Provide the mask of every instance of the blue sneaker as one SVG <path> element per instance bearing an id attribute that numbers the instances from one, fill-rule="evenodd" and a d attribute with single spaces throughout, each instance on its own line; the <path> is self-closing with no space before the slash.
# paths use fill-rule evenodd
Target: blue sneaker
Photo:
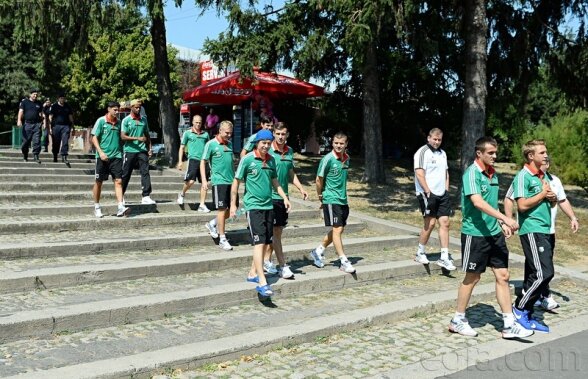
<path id="1" fill-rule="evenodd" d="M 255 277 L 247 277 L 247 282 L 255 283 L 259 283 L 259 277 L 257 276 L 253 276 Z"/>
<path id="2" fill-rule="evenodd" d="M 513 306 L 513 314 L 515 317 L 516 322 L 520 324 L 524 328 L 528 330 L 545 333 L 549 333 L 549 327 L 541 323 L 535 319 L 530 316 L 528 310 L 521 310 Z"/>
<path id="3" fill-rule="evenodd" d="M 270 285 L 267 285 L 267 284 L 263 286 L 256 286 L 256 290 L 259 294 L 260 295 L 265 297 L 269 297 L 273 295 L 273 291 L 271 289 Z"/>

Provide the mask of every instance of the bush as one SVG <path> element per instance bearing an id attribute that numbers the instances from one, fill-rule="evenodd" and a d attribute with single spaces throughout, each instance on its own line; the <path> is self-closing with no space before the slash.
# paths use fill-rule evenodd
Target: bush
<path id="1" fill-rule="evenodd" d="M 588 111 L 578 111 L 574 113 L 555 116 L 549 122 L 550 127 L 542 123 L 534 129 L 523 136 L 519 142 L 513 146 L 512 155 L 520 164 L 524 163 L 521 151 L 521 146 L 526 142 L 532 139 L 545 139 L 549 154 L 552 159 L 550 171 L 559 176 L 563 183 L 570 184 L 574 184 L 582 187 L 588 192 L 588 166 L 585 159 L 588 155 Z"/>

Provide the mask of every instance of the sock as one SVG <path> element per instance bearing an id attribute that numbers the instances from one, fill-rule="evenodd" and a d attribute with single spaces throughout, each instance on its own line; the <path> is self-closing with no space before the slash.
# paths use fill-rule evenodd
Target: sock
<path id="1" fill-rule="evenodd" d="M 182 192 L 181 192 L 178 194 L 182 197 L 183 197 L 186 195 Z"/>
<path id="2" fill-rule="evenodd" d="M 118 208 L 120 209 L 124 208 L 124 204 L 125 203 L 121 202 L 118 204 Z"/>
<path id="3" fill-rule="evenodd" d="M 425 254 L 426 250 L 426 245 L 421 244 L 419 243 L 418 247 L 417 254 Z"/>
<path id="4" fill-rule="evenodd" d="M 448 248 L 441 248 L 441 259 L 444 260 L 448 260 L 449 258 Z"/>
<path id="5" fill-rule="evenodd" d="M 510 328 L 514 323 L 514 317 L 513 313 L 502 313 L 504 328 Z"/>
<path id="6" fill-rule="evenodd" d="M 96 203 L 94 204 L 95 208 L 96 209 L 100 209 L 101 208 L 100 203 Z"/>
<path id="7" fill-rule="evenodd" d="M 321 245 L 320 245 L 315 249 L 316 251 L 319 255 L 323 255 L 324 253 L 325 248 Z"/>
<path id="8" fill-rule="evenodd" d="M 215 218 L 213 219 L 208 223 L 212 226 L 215 227 L 217 226 L 217 219 Z"/>
<path id="9" fill-rule="evenodd" d="M 341 260 L 339 261 L 344 262 L 348 260 L 346 256 L 344 254 L 338 258 Z"/>
<path id="10" fill-rule="evenodd" d="M 455 314 L 453 320 L 456 321 L 461 320 L 465 318 L 465 313 L 455 312 Z"/>
<path id="11" fill-rule="evenodd" d="M 222 234 L 219 236 L 221 241 L 227 240 L 226 237 L 226 235 L 224 234 Z"/>

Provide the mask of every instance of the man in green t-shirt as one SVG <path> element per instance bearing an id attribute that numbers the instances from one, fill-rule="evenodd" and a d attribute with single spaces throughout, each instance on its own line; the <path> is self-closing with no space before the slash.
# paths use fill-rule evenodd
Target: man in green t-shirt
<path id="1" fill-rule="evenodd" d="M 117 114 L 119 110 L 119 104 L 115 102 L 109 102 L 107 106 L 107 115 L 98 118 L 91 132 L 92 138 L 92 142 L 96 150 L 96 158 L 95 181 L 93 189 L 93 197 L 95 204 L 95 216 L 99 218 L 103 217 L 100 205 L 101 190 L 103 181 L 108 179 L 109 175 L 113 177 L 115 193 L 118 204 L 117 217 L 125 216 L 129 210 L 124 204 L 123 200 L 122 177 L 122 152 L 120 135 L 121 131 L 121 122 L 117 118 Z"/>
<path id="2" fill-rule="evenodd" d="M 449 331 L 466 336 L 477 336 L 477 332 L 470 326 L 465 316 L 467 306 L 473 290 L 488 266 L 492 268 L 496 282 L 496 297 L 502 312 L 504 327 L 502 331 L 502 337 L 506 339 L 529 337 L 533 332 L 524 328 L 515 321 L 513 313 L 509 284 L 508 257 L 509 253 L 505 239 L 511 236 L 518 228 L 517 222 L 511 218 L 507 217 L 498 210 L 498 178 L 493 167 L 497 156 L 497 143 L 492 137 L 482 137 L 476 141 L 475 149 L 476 159 L 465 171 L 462 178 L 461 204 L 462 212 L 461 246 L 462 254 L 462 270 L 466 272 L 458 291 L 456 312 L 449 325 Z"/>
<path id="3" fill-rule="evenodd" d="M 274 135 L 268 130 L 263 130 L 257 133 L 255 141 L 256 145 L 253 151 L 242 158 L 237 169 L 231 188 L 231 199 L 230 216 L 234 217 L 237 210 L 238 189 L 241 182 L 245 182 L 245 192 L 243 202 L 247 215 L 248 224 L 253 246 L 253 260 L 251 269 L 248 275 L 247 281 L 258 283 L 256 290 L 262 296 L 271 296 L 273 292 L 267 282 L 263 268 L 263 254 L 272 242 L 273 230 L 273 214 L 272 187 L 283 201 L 287 213 L 291 207 L 287 195 L 278 182 L 275 159 L 268 153 Z"/>
<path id="4" fill-rule="evenodd" d="M 177 199 L 177 204 L 184 205 L 184 195 L 188 190 L 194 184 L 197 178 L 202 184 L 200 173 L 200 164 L 206 143 L 210 140 L 207 132 L 202 129 L 202 117 L 199 115 L 194 115 L 192 121 L 192 125 L 191 129 L 185 132 L 182 137 L 179 153 L 177 169 L 182 170 L 182 159 L 186 147 L 188 152 L 188 167 L 184 179 L 184 185 Z M 210 213 L 210 211 L 206 205 L 205 201 L 206 197 L 206 191 L 201 185 L 200 192 L 200 202 L 198 208 L 198 212 Z M 209 178 L 208 164 L 206 167 L 205 177 Z"/>
<path id="5" fill-rule="evenodd" d="M 288 197 L 288 187 L 290 179 L 300 192 L 304 200 L 308 199 L 308 194 L 304 189 L 297 176 L 294 170 L 295 166 L 294 161 L 294 152 L 292 148 L 286 144 L 287 139 L 289 135 L 287 125 L 283 122 L 278 122 L 274 127 L 273 132 L 274 140 L 270 148 L 269 153 L 274 159 L 276 163 L 277 177 L 281 187 Z M 283 279 L 293 279 L 294 275 L 285 260 L 281 240 L 283 228 L 287 225 L 288 219 L 288 214 L 281 196 L 274 190 L 272 194 L 273 208 L 273 242 L 269 245 L 264 253 L 264 271 L 269 274 L 275 274 L 279 272 L 271 259 L 272 253 L 275 249 L 277 259 L 280 266 L 280 274 Z"/>
<path id="6" fill-rule="evenodd" d="M 316 180 L 316 190 L 323 211 L 325 226 L 331 227 L 331 230 L 326 234 L 321 243 L 310 254 L 313 261 L 314 265 L 320 268 L 324 267 L 324 251 L 332 242 L 340 261 L 340 269 L 347 273 L 355 273 L 355 269 L 345 255 L 343 246 L 342 237 L 349 213 L 349 209 L 346 190 L 349 165 L 349 156 L 346 152 L 348 141 L 347 135 L 342 132 L 338 132 L 333 138 L 332 144 L 333 150 L 322 158 L 319 164 Z"/>
<path id="7" fill-rule="evenodd" d="M 534 304 L 540 297 L 542 292 L 547 289 L 554 273 L 552 240 L 550 236 L 551 222 L 551 208 L 557 205 L 557 196 L 551 189 L 549 178 L 540 167 L 546 164 L 548 159 L 547 149 L 543 140 L 533 140 L 526 143 L 522 150 L 526 163 L 522 170 L 516 175 L 513 181 L 513 196 L 517 204 L 518 217 L 520 224 L 519 234 L 526 261 L 522 292 L 516 298 L 513 310 L 515 316 L 520 324 L 527 329 L 545 333 L 549 333 L 549 327 L 532 317 Z"/>
<path id="8" fill-rule="evenodd" d="M 233 162 L 234 158 L 231 138 L 233 131 L 233 124 L 229 121 L 222 121 L 219 128 L 219 132 L 215 138 L 206 143 L 200 162 L 200 170 L 201 186 L 205 192 L 209 188 L 209 183 L 206 174 L 206 166 L 210 161 L 211 173 L 210 181 L 212 184 L 213 203 L 218 211 L 216 218 L 205 224 L 206 228 L 213 239 L 219 238 L 219 247 L 224 250 L 233 250 L 225 234 L 225 228 L 226 220 L 229 215 L 231 186 L 234 178 L 234 166 Z"/>
<path id="9" fill-rule="evenodd" d="M 138 165 L 141 176 L 142 199 L 140 203 L 148 205 L 157 203 L 149 197 L 152 191 L 149 169 L 149 159 L 152 155 L 151 143 L 146 115 L 141 117 L 141 111 L 142 101 L 137 99 L 131 100 L 131 111 L 130 115 L 124 118 L 121 125 L 121 138 L 123 142 L 123 175 L 122 179 L 123 185 L 123 195 L 125 194 L 134 168 Z"/>
<path id="10" fill-rule="evenodd" d="M 255 141 L 257 132 L 249 137 L 242 150 L 240 154 L 240 158 L 241 158 L 253 150 L 256 144 Z M 260 123 L 261 129 L 258 131 L 265 130 L 273 130 L 273 119 L 269 117 L 265 116 L 260 116 Z"/>

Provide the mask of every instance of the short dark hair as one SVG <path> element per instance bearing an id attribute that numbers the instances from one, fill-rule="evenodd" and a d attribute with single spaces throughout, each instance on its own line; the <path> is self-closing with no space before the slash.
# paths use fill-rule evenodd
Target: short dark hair
<path id="1" fill-rule="evenodd" d="M 497 147 L 497 141 L 492 137 L 488 136 L 484 136 L 476 140 L 475 147 L 475 151 L 477 151 L 484 152 L 486 148 L 486 144 L 489 144 L 493 146 L 493 147 Z"/>
<path id="2" fill-rule="evenodd" d="M 116 107 L 120 108 L 119 103 L 114 101 L 109 101 L 107 104 L 107 108 L 111 108 Z"/>
<path id="3" fill-rule="evenodd" d="M 262 115 L 260 118 L 260 123 L 272 123 L 273 125 L 273 119 L 270 117 L 266 115 Z"/>
<path id="4" fill-rule="evenodd" d="M 289 128 L 285 122 L 279 122 L 274 125 L 274 131 L 278 130 L 287 129 Z"/>
<path id="5" fill-rule="evenodd" d="M 342 131 L 338 131 L 335 135 L 334 133 L 333 139 L 338 138 L 338 139 L 343 138 L 345 138 L 347 142 L 348 141 L 348 137 L 347 134 Z"/>

